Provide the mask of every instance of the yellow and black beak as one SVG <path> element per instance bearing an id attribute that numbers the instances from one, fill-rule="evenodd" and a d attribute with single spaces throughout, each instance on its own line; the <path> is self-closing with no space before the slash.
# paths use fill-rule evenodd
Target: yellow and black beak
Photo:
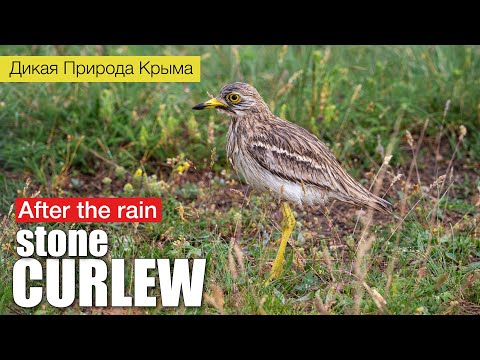
<path id="1" fill-rule="evenodd" d="M 209 100 L 199 104 L 196 105 L 191 109 L 198 110 L 208 109 L 221 107 L 222 108 L 226 108 L 226 105 L 215 98 L 213 98 Z"/>

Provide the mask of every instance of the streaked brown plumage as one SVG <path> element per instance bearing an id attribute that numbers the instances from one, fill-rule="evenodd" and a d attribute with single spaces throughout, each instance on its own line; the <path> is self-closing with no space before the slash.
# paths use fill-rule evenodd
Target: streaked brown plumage
<path id="1" fill-rule="evenodd" d="M 295 124 L 274 115 L 270 110 L 255 88 L 245 83 L 236 82 L 222 88 L 216 98 L 198 105 L 193 109 L 215 108 L 231 117 L 227 145 L 227 155 L 232 165 L 245 179 L 248 184 L 261 191 L 270 190 L 280 198 L 297 204 L 304 203 L 308 205 L 327 204 L 335 199 L 362 207 L 369 207 L 389 214 L 390 203 L 367 190 L 344 170 L 329 149 L 317 137 Z"/>
<path id="2" fill-rule="evenodd" d="M 279 276 L 282 272 L 286 246 L 296 222 L 288 202 L 311 205 L 320 204 L 324 205 L 335 199 L 389 213 L 390 203 L 367 190 L 344 170 L 329 149 L 316 137 L 304 129 L 286 120 L 279 118 L 272 113 L 255 88 L 245 83 L 236 82 L 222 88 L 217 97 L 192 107 L 196 110 L 215 108 L 231 117 L 227 142 L 227 156 L 236 171 L 244 177 L 248 184 L 261 191 L 270 190 L 279 198 L 285 200 L 280 206 L 283 214 L 281 239 L 279 249 L 266 284 Z"/>

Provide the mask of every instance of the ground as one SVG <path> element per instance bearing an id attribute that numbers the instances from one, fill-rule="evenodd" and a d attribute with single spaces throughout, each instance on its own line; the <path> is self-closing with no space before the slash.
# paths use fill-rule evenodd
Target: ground
<path id="1" fill-rule="evenodd" d="M 202 55 L 202 82 L 197 84 L 3 84 L 0 88 L 0 168 L 0 210 L 1 232 L 0 313 L 203 314 L 480 314 L 479 164 L 480 158 L 480 99 L 475 91 L 480 85 L 480 48 L 460 46 L 264 46 L 131 46 L 79 47 L 40 46 L 14 48 L 18 54 L 54 55 L 103 53 L 113 55 Z M 163 221 L 158 224 L 74 224 L 78 228 L 105 228 L 112 243 L 107 258 L 207 258 L 204 304 L 199 308 L 138 308 L 124 309 L 71 307 L 66 309 L 54 309 L 45 301 L 34 309 L 21 309 L 13 303 L 11 281 L 16 231 L 20 228 L 9 213 L 15 196 L 138 196 L 160 196 L 163 201 Z M 268 194 L 255 193 L 238 177 L 225 159 L 225 135 L 229 119 L 214 112 L 193 113 L 190 107 L 208 98 L 207 91 L 215 95 L 222 85 L 239 80 L 254 84 L 275 113 L 308 129 L 328 145 L 348 172 L 366 186 L 393 203 L 398 219 L 336 202 L 327 208 L 294 207 L 297 222 L 288 246 L 283 276 L 264 286 L 278 246 L 281 216 L 279 204 Z M 132 292 L 132 279 L 127 275 L 127 289 Z M 13 52 L 3 46 L 0 55 Z M 71 227 L 55 224 L 56 229 Z"/>

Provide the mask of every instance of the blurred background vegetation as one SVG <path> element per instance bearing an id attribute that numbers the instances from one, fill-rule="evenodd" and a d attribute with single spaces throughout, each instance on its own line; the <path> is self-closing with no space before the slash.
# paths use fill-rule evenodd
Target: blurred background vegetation
<path id="1" fill-rule="evenodd" d="M 400 133 L 408 128 L 413 133 L 419 132 L 427 117 L 431 120 L 426 136 L 437 136 L 441 129 L 454 146 L 459 124 L 465 125 L 469 134 L 459 155 L 480 161 L 480 135 L 477 130 L 480 124 L 480 49 L 476 47 L 453 46 L 160 46 L 2 46 L 0 55 L 202 55 L 202 81 L 198 83 L 49 83 L 3 84 L 0 88 L 0 165 L 3 171 L 0 180 L 3 186 L 1 209 L 6 212 L 20 183 L 11 181 L 11 174 L 23 175 L 18 180 L 23 181 L 26 173 L 50 192 L 57 192 L 58 178 L 65 166 L 80 174 L 91 176 L 106 166 L 92 151 L 132 171 L 142 164 L 149 173 L 155 173 L 160 163 L 182 154 L 201 168 L 210 162 L 211 149 L 215 146 L 218 157 L 217 170 L 225 167 L 225 135 L 228 125 L 227 120 L 212 112 L 197 113 L 190 110 L 191 106 L 207 98 L 207 91 L 215 95 L 222 86 L 234 81 L 243 81 L 253 84 L 267 101 L 274 112 L 303 126 L 327 142 L 345 166 L 355 172 L 357 167 L 369 168 L 382 160 L 382 154 L 375 150 L 387 146 L 395 125 L 398 121 Z M 451 102 L 447 120 L 442 117 L 448 98 Z M 404 160 L 393 148 L 394 162 L 401 164 Z"/>
<path id="2" fill-rule="evenodd" d="M 191 214 L 209 204 L 224 201 L 212 196 L 202 204 L 199 180 L 203 172 L 213 173 L 220 188 L 234 186 L 235 177 L 225 158 L 225 138 L 229 120 L 215 112 L 193 112 L 190 107 L 207 99 L 207 92 L 215 95 L 223 85 L 240 80 L 254 85 L 275 113 L 308 129 L 325 142 L 350 173 L 359 180 L 379 169 L 389 146 L 393 157 L 390 163 L 394 174 L 407 172 L 412 160 L 405 134 L 409 130 L 416 142 L 425 128 L 424 140 L 415 159 L 424 185 L 431 184 L 441 173 L 439 164 L 443 161 L 443 171 L 453 155 L 458 179 L 452 186 L 454 197 L 453 205 L 463 215 L 474 212 L 479 190 L 480 132 L 480 46 L 139 46 L 0 46 L 0 55 L 201 55 L 201 83 L 2 83 L 0 89 L 0 215 L 7 214 L 15 197 L 21 195 L 27 178 L 31 179 L 30 190 L 40 190 L 42 196 L 154 195 L 164 197 L 166 220 L 161 228 L 145 229 L 146 237 L 157 239 L 172 226 L 171 234 L 197 240 L 209 236 L 212 224 L 201 221 L 185 229 L 183 204 L 189 203 Z M 480 256 L 475 228 L 466 232 L 465 261 L 472 264 Z M 225 209 L 218 224 L 221 239 L 238 221 L 238 216 Z M 268 211 L 263 207 L 242 220 L 245 224 Z M 420 220 L 404 231 L 422 232 L 425 227 Z M 402 197 L 402 190 L 395 189 L 386 196 L 395 202 Z M 457 146 L 461 124 L 467 129 L 461 146 Z M 138 190 L 143 175 L 149 185 Z M 193 245 L 189 250 L 198 255 L 203 252 Z M 180 185 L 174 191 L 169 187 L 174 181 Z M 349 312 L 346 302 L 338 312 Z M 371 301 L 364 306 L 369 312 L 373 308 Z M 417 281 L 414 273 L 408 287 Z M 188 171 L 191 177 L 177 177 Z M 227 238 L 223 251 L 229 251 Z M 436 272 L 432 282 L 443 274 Z M 452 287 L 457 289 L 459 283 L 453 282 Z M 253 299 L 252 304 L 258 304 L 259 299 Z M 285 285 L 290 295 L 291 286 Z"/>

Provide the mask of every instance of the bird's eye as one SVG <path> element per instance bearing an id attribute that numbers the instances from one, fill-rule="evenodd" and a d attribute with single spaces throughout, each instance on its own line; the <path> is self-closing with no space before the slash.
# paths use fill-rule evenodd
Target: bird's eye
<path id="1" fill-rule="evenodd" d="M 240 95 L 233 93 L 232 93 L 227 96 L 227 100 L 232 103 L 235 104 L 239 102 L 240 102 L 241 98 Z"/>

